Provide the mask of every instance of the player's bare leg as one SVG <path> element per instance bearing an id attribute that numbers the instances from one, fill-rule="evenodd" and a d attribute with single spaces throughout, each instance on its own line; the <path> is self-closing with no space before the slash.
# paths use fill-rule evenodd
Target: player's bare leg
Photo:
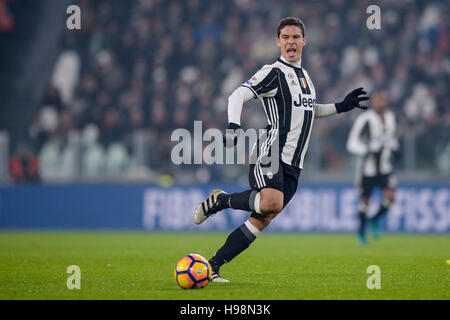
<path id="1" fill-rule="evenodd" d="M 265 215 L 270 214 L 276 213 L 277 214 L 282 211 L 283 207 L 284 196 L 283 192 L 273 188 L 265 188 L 260 191 L 260 209 L 261 213 Z"/>

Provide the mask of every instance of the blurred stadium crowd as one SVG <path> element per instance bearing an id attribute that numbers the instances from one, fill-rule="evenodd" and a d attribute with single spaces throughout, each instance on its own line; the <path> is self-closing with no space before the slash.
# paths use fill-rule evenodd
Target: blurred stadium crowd
<path id="1" fill-rule="evenodd" d="M 297 16 L 305 22 L 307 43 L 302 63 L 312 76 L 320 103 L 330 103 L 342 98 L 351 89 L 364 85 L 369 93 L 378 88 L 387 89 L 391 105 L 399 120 L 403 157 L 398 164 L 403 173 L 423 171 L 439 175 L 450 175 L 450 149 L 448 128 L 450 123 L 449 93 L 450 53 L 448 3 L 444 1 L 381 1 L 381 30 L 370 30 L 366 27 L 367 1 L 328 0 L 324 1 L 257 1 L 250 0 L 218 1 L 187 0 L 183 1 L 145 0 L 135 1 L 109 0 L 105 1 L 79 0 L 82 15 L 82 30 L 66 31 L 62 43 L 64 49 L 56 62 L 52 78 L 28 130 L 29 138 L 14 154 L 35 153 L 39 159 L 40 175 L 45 179 L 71 178 L 101 179 L 108 178 L 159 180 L 162 176 L 180 182 L 206 182 L 212 180 L 247 180 L 245 166 L 174 166 L 170 160 L 172 145 L 170 135 L 175 128 L 192 129 L 194 120 L 203 120 L 203 130 L 210 128 L 225 129 L 227 121 L 227 96 L 264 64 L 272 63 L 280 53 L 275 43 L 277 22 L 284 16 Z M 353 161 L 345 149 L 345 143 L 352 123 L 358 112 L 316 120 L 305 167 L 309 173 L 351 174 Z M 265 127 L 265 116 L 257 100 L 244 106 L 242 124 L 246 127 Z"/>

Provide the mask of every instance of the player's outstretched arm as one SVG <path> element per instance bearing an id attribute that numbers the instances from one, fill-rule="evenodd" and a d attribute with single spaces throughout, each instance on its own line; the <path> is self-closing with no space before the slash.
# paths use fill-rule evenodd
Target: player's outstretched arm
<path id="1" fill-rule="evenodd" d="M 233 147 L 237 142 L 238 133 L 241 128 L 240 123 L 242 108 L 244 103 L 252 99 L 254 96 L 253 92 L 249 89 L 241 86 L 234 91 L 228 98 L 228 126 L 223 136 L 223 140 L 224 146 L 229 147 Z"/>
<path id="2" fill-rule="evenodd" d="M 364 110 L 368 110 L 367 106 L 361 105 L 360 102 L 364 101 L 369 99 L 369 97 L 361 96 L 367 93 L 362 88 L 358 88 L 349 93 L 344 99 L 343 101 L 332 104 L 315 104 L 315 118 L 321 118 L 326 117 L 340 113 L 349 111 L 356 107 Z"/>
<path id="3" fill-rule="evenodd" d="M 326 117 L 337 114 L 337 112 L 335 104 L 321 104 L 315 103 L 314 107 L 315 111 L 315 118 L 321 118 Z"/>

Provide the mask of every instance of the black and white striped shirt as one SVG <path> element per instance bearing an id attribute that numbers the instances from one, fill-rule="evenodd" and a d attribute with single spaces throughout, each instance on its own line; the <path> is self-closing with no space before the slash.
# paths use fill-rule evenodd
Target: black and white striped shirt
<path id="1" fill-rule="evenodd" d="M 275 63 L 263 66 L 252 78 L 242 85 L 251 90 L 255 98 L 260 98 L 263 104 L 270 128 L 268 135 L 268 144 L 272 143 L 278 137 L 280 155 L 283 162 L 299 168 L 303 168 L 304 159 L 308 146 L 313 123 L 315 117 L 316 101 L 316 94 L 314 86 L 308 72 L 303 68 L 294 66 L 279 58 Z M 324 116 L 336 113 L 334 104 L 330 108 L 334 111 Z M 331 105 L 322 105 L 329 109 Z"/>

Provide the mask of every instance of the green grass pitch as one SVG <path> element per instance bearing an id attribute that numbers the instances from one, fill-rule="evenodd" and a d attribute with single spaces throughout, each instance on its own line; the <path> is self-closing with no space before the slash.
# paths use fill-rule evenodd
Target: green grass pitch
<path id="1" fill-rule="evenodd" d="M 284 234 L 268 232 L 262 235 L 242 254 L 222 268 L 221 274 L 232 282 L 228 284 L 212 283 L 203 289 L 185 290 L 178 287 L 173 276 L 174 267 L 179 258 L 189 253 L 197 253 L 209 258 L 224 243 L 227 233 L 168 233 L 96 232 L 0 232 L 0 299 L 176 299 L 180 300 L 201 299 L 258 299 L 449 299 L 450 251 L 450 237 L 446 235 L 384 235 L 366 247 L 359 247 L 353 234 L 308 234 L 292 233 Z M 66 281 L 69 276 L 66 272 L 68 265 L 78 265 L 81 269 L 81 290 L 67 290 Z M 369 276 L 366 272 L 369 265 L 379 265 L 381 272 L 381 289 L 369 290 L 366 285 Z"/>

